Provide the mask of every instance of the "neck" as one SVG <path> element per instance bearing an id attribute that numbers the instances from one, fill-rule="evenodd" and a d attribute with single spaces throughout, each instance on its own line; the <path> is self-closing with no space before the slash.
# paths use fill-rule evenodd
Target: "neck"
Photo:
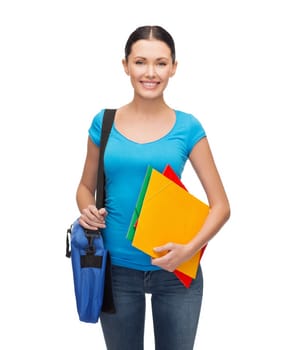
<path id="1" fill-rule="evenodd" d="M 163 98 L 155 99 L 151 100 L 138 98 L 135 97 L 127 106 L 132 110 L 138 114 L 147 115 L 155 115 L 158 113 L 160 113 L 169 108 L 167 104 L 165 102 Z"/>

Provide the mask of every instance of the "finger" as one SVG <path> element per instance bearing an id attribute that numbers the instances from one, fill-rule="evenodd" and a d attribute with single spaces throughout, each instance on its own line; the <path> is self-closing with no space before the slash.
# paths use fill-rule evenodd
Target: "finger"
<path id="1" fill-rule="evenodd" d="M 97 213 L 92 210 L 94 209 L 89 207 L 84 209 L 83 209 L 81 213 L 81 216 L 84 221 L 93 221 L 98 222 L 98 218 Z"/>
<path id="2" fill-rule="evenodd" d="M 158 253 L 165 252 L 169 251 L 173 249 L 173 245 L 172 243 L 168 243 L 162 246 L 154 247 L 153 250 Z"/>
<path id="3" fill-rule="evenodd" d="M 79 223 L 83 228 L 91 230 L 97 230 L 99 228 L 97 224 L 91 224 L 81 218 L 79 219 Z"/>
<path id="4" fill-rule="evenodd" d="M 161 268 L 170 272 L 173 272 L 175 270 L 175 266 L 164 257 L 160 257 L 162 258 L 155 258 L 151 259 L 151 264 L 157 266 L 161 267 Z"/>
<path id="5" fill-rule="evenodd" d="M 100 214 L 99 215 L 99 210 L 93 205 L 89 205 L 86 210 L 87 211 L 93 216 L 97 218 L 98 218 Z"/>
<path id="6" fill-rule="evenodd" d="M 80 217 L 81 222 L 83 227 L 90 229 L 90 227 L 95 227 L 95 229 L 100 228 L 106 228 L 105 219 L 103 216 L 96 217 L 92 215 L 86 210 L 85 212 L 84 210 Z M 86 224 L 87 226 L 87 227 L 85 226 Z"/>
<path id="7" fill-rule="evenodd" d="M 105 218 L 107 215 L 107 210 L 104 208 L 100 208 L 98 211 L 99 215 L 103 216 Z"/>

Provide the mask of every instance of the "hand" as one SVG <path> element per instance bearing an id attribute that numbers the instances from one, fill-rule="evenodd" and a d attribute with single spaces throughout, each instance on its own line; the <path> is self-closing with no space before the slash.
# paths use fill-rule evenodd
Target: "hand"
<path id="1" fill-rule="evenodd" d="M 87 229 L 94 230 L 95 230 L 106 227 L 105 223 L 105 219 L 107 215 L 107 212 L 105 208 L 102 208 L 98 209 L 93 205 L 89 205 L 87 208 L 83 209 L 80 217 L 79 220 L 80 225 Z"/>
<path id="2" fill-rule="evenodd" d="M 155 247 L 154 250 L 156 253 L 165 254 L 161 256 L 162 257 L 152 259 L 152 265 L 155 265 L 160 267 L 167 271 L 172 272 L 177 269 L 178 266 L 189 259 L 192 255 L 190 254 L 188 249 L 186 245 L 173 243 L 168 243 L 164 245 L 159 247 Z"/>

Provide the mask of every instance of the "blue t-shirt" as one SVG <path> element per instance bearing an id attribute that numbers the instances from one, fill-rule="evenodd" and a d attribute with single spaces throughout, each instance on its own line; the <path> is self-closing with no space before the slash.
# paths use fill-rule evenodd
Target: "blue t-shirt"
<path id="1" fill-rule="evenodd" d="M 106 196 L 105 202 L 105 206 L 108 213 L 106 220 L 106 227 L 103 231 L 105 246 L 110 252 L 112 263 L 116 265 L 146 271 L 159 269 L 158 267 L 151 265 L 151 257 L 132 246 L 130 242 L 126 237 L 130 222 L 148 165 L 162 173 L 168 163 L 180 178 L 190 153 L 196 143 L 206 136 L 205 132 L 201 124 L 193 115 L 175 110 L 176 120 L 174 126 L 166 135 L 155 141 L 149 142 L 143 144 L 132 141 L 127 138 L 116 129 L 114 124 L 112 128 L 105 151 L 104 163 L 106 178 L 105 192 Z M 100 146 L 100 137 L 102 121 L 104 110 L 101 110 L 94 118 L 89 129 L 89 135 L 92 141 L 98 146 Z"/>

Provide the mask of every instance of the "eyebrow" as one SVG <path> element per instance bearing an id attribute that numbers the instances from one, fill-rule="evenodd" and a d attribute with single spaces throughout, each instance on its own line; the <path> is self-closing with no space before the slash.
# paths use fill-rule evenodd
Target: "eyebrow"
<path id="1" fill-rule="evenodd" d="M 169 58 L 165 57 L 160 57 L 155 59 L 158 61 L 163 60 L 169 60 Z M 148 58 L 141 56 L 135 56 L 134 59 L 144 59 L 144 60 Z"/>

